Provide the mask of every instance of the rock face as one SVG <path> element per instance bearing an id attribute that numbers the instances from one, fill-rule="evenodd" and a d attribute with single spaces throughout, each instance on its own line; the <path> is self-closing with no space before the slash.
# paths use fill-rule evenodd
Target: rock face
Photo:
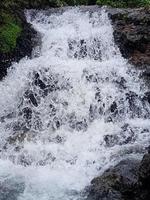
<path id="1" fill-rule="evenodd" d="M 133 64 L 137 66 L 145 66 L 150 65 L 150 9 L 148 8 L 140 8 L 138 9 L 108 9 L 109 15 L 112 21 L 112 23 L 114 27 L 114 35 L 115 41 L 119 47 L 122 54 L 125 58 L 129 59 L 129 61 Z"/>
<path id="2" fill-rule="evenodd" d="M 105 171 L 103 175 L 92 180 L 91 184 L 90 193 L 88 197 L 88 200 L 123 200 L 124 198 L 124 196 L 128 195 L 128 196 L 132 195 L 132 190 L 135 186 L 138 180 L 138 173 L 139 161 L 133 160 L 125 160 L 123 161 L 122 161 L 117 165 L 113 168 L 109 169 L 110 170 Z"/>
<path id="3" fill-rule="evenodd" d="M 91 185 L 89 189 L 89 196 L 88 194 L 87 200 L 146 200 L 150 199 L 150 154 L 148 153 L 149 154 L 145 154 L 141 162 L 137 160 L 129 159 L 121 161 L 119 164 L 114 167 L 109 169 L 106 171 L 100 176 L 96 178 L 95 178 L 91 181 Z"/>

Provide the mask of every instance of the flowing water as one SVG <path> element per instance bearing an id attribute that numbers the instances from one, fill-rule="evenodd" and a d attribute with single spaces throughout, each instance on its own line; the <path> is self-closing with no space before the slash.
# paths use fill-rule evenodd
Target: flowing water
<path id="1" fill-rule="evenodd" d="M 106 169 L 112 165 L 127 157 L 133 157 L 140 158 L 150 140 L 150 124 L 149 122 L 150 110 L 149 104 L 145 95 L 147 89 L 143 82 L 138 78 L 139 74 L 134 69 L 121 55 L 118 48 L 114 42 L 112 26 L 107 14 L 104 9 L 100 9 L 96 12 L 88 11 L 83 11 L 79 8 L 71 9 L 59 12 L 43 11 L 27 11 L 27 19 L 41 35 L 41 45 L 34 50 L 32 59 L 26 58 L 22 59 L 19 63 L 14 63 L 8 73 L 7 77 L 0 84 L 0 184 L 5 192 L 1 195 L 0 200 L 75 200 L 84 199 L 84 189 L 96 175 L 100 174 Z"/>

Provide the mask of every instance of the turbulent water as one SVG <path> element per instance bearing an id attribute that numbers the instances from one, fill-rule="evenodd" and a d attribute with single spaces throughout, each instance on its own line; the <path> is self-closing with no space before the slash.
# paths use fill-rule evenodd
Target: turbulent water
<path id="1" fill-rule="evenodd" d="M 95 176 L 102 173 L 105 169 L 118 162 L 122 159 L 130 156 L 140 158 L 145 148 L 150 141 L 150 125 L 149 121 L 150 109 L 146 96 L 147 89 L 143 82 L 138 78 L 139 74 L 134 69 L 121 55 L 113 40 L 113 29 L 107 14 L 104 9 L 99 9 L 99 12 L 83 11 L 77 8 L 55 13 L 51 11 L 28 11 L 27 16 L 28 20 L 41 35 L 41 45 L 34 50 L 32 59 L 26 58 L 22 59 L 18 64 L 14 63 L 8 73 L 8 76 L 0 84 L 0 184 L 5 192 L 1 195 L 0 200 L 68 200 L 85 199 L 84 190 Z"/>

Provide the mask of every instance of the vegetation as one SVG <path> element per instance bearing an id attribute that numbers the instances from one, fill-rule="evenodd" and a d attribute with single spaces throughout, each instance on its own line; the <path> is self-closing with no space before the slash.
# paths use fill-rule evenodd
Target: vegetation
<path id="1" fill-rule="evenodd" d="M 14 17 L 10 14 L 4 12 L 1 14 L 1 18 L 0 22 L 1 20 L 0 33 L 0 52 L 7 53 L 14 49 L 16 46 L 16 42 L 18 37 L 21 33 L 22 27 L 21 29 L 20 23 L 16 21 L 15 17 Z"/>
<path id="2" fill-rule="evenodd" d="M 97 3 L 99 5 L 106 5 L 114 7 L 141 7 L 150 6 L 150 0 L 97 0 L 96 4 Z"/>

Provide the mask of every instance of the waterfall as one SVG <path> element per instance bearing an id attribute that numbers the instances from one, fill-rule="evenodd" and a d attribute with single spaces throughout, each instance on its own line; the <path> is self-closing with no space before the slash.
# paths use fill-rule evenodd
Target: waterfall
<path id="1" fill-rule="evenodd" d="M 97 12 L 85 11 L 80 8 L 68 9 L 55 12 L 51 10 L 43 11 L 26 11 L 27 19 L 41 35 L 41 44 L 34 49 L 32 59 L 24 58 L 18 63 L 13 63 L 6 78 L 0 84 L 0 184 L 7 185 L 7 189 L 13 188 L 11 192 L 12 197 L 6 192 L 0 200 L 8 199 L 19 200 L 80 200 L 86 198 L 84 190 L 90 183 L 93 178 L 121 160 L 128 157 L 135 157 L 139 160 L 150 140 L 150 125 L 149 121 L 150 109 L 146 96 L 147 88 L 143 81 L 139 77 L 139 72 L 122 57 L 118 48 L 114 42 L 112 25 L 104 8 L 98 9 Z"/>

